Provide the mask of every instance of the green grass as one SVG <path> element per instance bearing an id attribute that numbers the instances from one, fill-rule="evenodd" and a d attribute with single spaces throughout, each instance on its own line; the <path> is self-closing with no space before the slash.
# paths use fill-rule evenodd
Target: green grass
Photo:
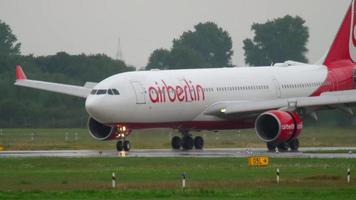
<path id="1" fill-rule="evenodd" d="M 100 142 L 91 138 L 86 129 L 3 129 L 0 133 L 0 145 L 2 145 L 8 150 L 30 150 L 63 149 L 92 149 L 96 150 L 107 149 L 113 149 L 115 145 L 115 141 L 108 141 Z M 339 146 L 343 147 L 355 146 L 356 136 L 355 128 L 320 127 L 306 127 L 303 132 L 300 138 L 302 147 L 314 146 L 312 147 L 333 146 Z M 192 133 L 195 135 L 200 135 L 205 138 L 206 148 L 242 148 L 265 147 L 265 144 L 259 140 L 253 130 L 243 130 L 239 131 L 222 131 L 218 133 L 206 132 Z M 166 129 L 152 129 L 150 130 L 135 130 L 129 137 L 133 148 L 140 149 L 170 148 L 170 140 L 173 135 L 178 135 L 177 131 Z M 32 141 L 32 135 L 35 137 Z M 77 132 L 77 138 L 75 135 Z"/>
<path id="2" fill-rule="evenodd" d="M 228 190 L 224 189 L 220 190 L 213 189 L 191 190 L 184 191 L 180 190 L 123 190 L 119 191 L 115 190 L 97 191 L 90 190 L 80 191 L 58 192 L 43 192 L 39 191 L 31 192 L 20 192 L 16 193 L 6 192 L 0 192 L 0 199 L 9 199 L 7 200 L 16 199 L 51 199 L 55 200 L 70 199 L 84 199 L 82 200 L 103 199 L 107 200 L 116 199 L 172 199 L 183 200 L 190 199 L 188 200 L 201 199 L 238 199 L 261 200 L 289 199 L 287 200 L 314 199 L 333 200 L 335 199 L 352 200 L 356 198 L 355 189 L 350 187 L 342 189 L 330 187 L 331 188 L 322 188 L 314 187 L 313 189 L 305 187 L 306 188 L 280 188 L 276 187 L 266 189 L 262 188 L 254 189 L 242 189 Z"/>
<path id="3" fill-rule="evenodd" d="M 290 159 L 272 158 L 270 166 L 263 168 L 253 168 L 247 167 L 247 161 L 243 158 L 46 158 L 0 158 L 0 199 L 119 199 L 261 199 L 265 200 L 272 199 L 356 199 L 356 180 L 353 176 L 351 184 L 346 184 L 346 168 L 356 169 L 356 159 Z M 4 129 L 0 135 L 0 144 L 8 150 L 76 149 L 113 149 L 115 141 L 101 142 L 93 140 L 89 135 L 86 129 Z M 303 146 L 355 146 L 356 134 L 353 128 L 317 127 L 306 127 L 300 139 Z M 211 148 L 264 147 L 263 143 L 258 140 L 253 130 L 227 131 L 217 133 L 203 132 L 197 133 L 205 138 L 206 146 Z M 169 148 L 171 136 L 178 134 L 174 131 L 165 129 L 135 131 L 129 138 L 135 148 Z M 188 173 L 187 188 L 184 192 L 180 188 L 182 171 Z M 111 172 L 116 172 L 119 186 L 115 189 L 111 189 Z M 275 171 L 277 167 L 281 170 L 281 181 L 279 185 L 275 183 Z M 34 140 L 31 139 L 34 132 Z"/>
<path id="4" fill-rule="evenodd" d="M 120 198 L 137 199 L 207 199 L 314 199 L 356 199 L 356 179 L 353 178 L 351 184 L 346 184 L 346 169 L 350 166 L 352 170 L 356 165 L 356 159 L 288 159 L 272 158 L 270 166 L 262 168 L 248 168 L 246 159 L 242 158 L 0 158 L 0 199 L 116 199 Z M 181 176 L 183 172 L 187 172 L 187 189 L 183 192 L 180 186 L 181 182 Z M 115 189 L 111 189 L 111 172 L 116 173 L 119 186 Z M 275 171 L 277 167 L 281 172 L 281 184 L 275 184 Z"/>

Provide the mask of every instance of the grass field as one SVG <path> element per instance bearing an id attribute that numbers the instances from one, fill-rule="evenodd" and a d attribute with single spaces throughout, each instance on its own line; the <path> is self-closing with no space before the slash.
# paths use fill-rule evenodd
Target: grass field
<path id="1" fill-rule="evenodd" d="M 115 145 L 115 141 L 108 141 L 102 142 L 96 141 L 90 137 L 86 129 L 0 129 L 0 145 L 4 146 L 6 150 L 34 150 L 57 149 L 92 149 L 96 150 L 103 149 L 113 149 Z M 301 136 L 301 146 L 307 147 L 310 146 L 316 147 L 329 146 L 334 146 L 347 147 L 356 145 L 356 133 L 355 128 L 325 127 L 306 127 Z M 240 131 L 224 131 L 217 133 L 208 132 L 192 133 L 195 135 L 202 135 L 205 139 L 206 147 L 211 148 L 217 147 L 230 148 L 242 148 L 265 147 L 265 144 L 260 141 L 253 130 L 242 130 Z M 156 129 L 152 130 L 144 130 L 134 131 L 129 138 L 133 148 L 140 149 L 170 148 L 170 140 L 173 135 L 178 135 L 177 131 L 166 129 Z"/>
<path id="2" fill-rule="evenodd" d="M 356 179 L 352 178 L 351 184 L 346 184 L 346 171 L 349 166 L 352 170 L 356 165 L 356 159 L 288 159 L 272 158 L 270 166 L 262 168 L 248 168 L 246 159 L 240 158 L 0 158 L 0 199 L 137 199 L 265 199 L 356 199 Z M 116 172 L 118 184 L 116 189 L 111 189 L 111 172 Z M 187 187 L 184 192 L 181 188 L 181 176 L 183 172 L 187 173 Z M 280 169 L 281 179 L 279 185 L 275 181 L 275 175 L 276 167 Z"/>
<path id="3" fill-rule="evenodd" d="M 346 168 L 356 168 L 356 159 L 286 159 L 272 158 L 270 167 L 262 168 L 248 168 L 246 159 L 240 158 L 0 158 L 0 200 L 5 199 L 128 199 L 261 199 L 265 200 L 272 199 L 356 199 L 356 179 L 352 178 L 351 184 L 346 184 Z M 8 150 L 78 149 L 113 149 L 115 141 L 101 142 L 93 140 L 89 135 L 86 129 L 2 129 L 0 133 L 0 143 Z M 356 134 L 353 128 L 315 127 L 306 127 L 301 138 L 302 146 L 355 146 Z M 251 129 L 243 131 L 226 131 L 218 133 L 202 132 L 197 134 L 204 136 L 207 147 L 245 147 L 264 147 Z M 169 148 L 171 135 L 178 134 L 171 130 L 164 129 L 135 131 L 130 138 L 134 148 Z M 181 175 L 184 171 L 188 174 L 187 188 L 184 192 L 181 188 Z M 111 189 L 111 172 L 116 172 L 119 186 L 115 189 Z M 275 184 L 275 171 L 277 167 L 281 170 L 281 184 Z"/>

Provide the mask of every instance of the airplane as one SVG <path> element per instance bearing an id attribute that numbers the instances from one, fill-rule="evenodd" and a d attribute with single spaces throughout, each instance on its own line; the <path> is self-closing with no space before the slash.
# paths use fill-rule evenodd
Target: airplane
<path id="1" fill-rule="evenodd" d="M 193 137 L 191 132 L 204 130 L 211 131 L 249 129 L 254 128 L 259 138 L 266 143 L 268 151 L 297 151 L 300 145 L 299 138 L 303 128 L 303 120 L 309 116 L 317 119 L 316 111 L 327 109 L 337 109 L 353 115 L 351 107 L 356 103 L 356 43 L 355 0 L 353 0 L 331 47 L 324 59 L 319 64 L 310 64 L 288 61 L 265 67 L 244 67 L 205 69 L 136 71 L 113 75 L 98 83 L 87 83 L 83 86 L 78 86 L 32 80 L 28 79 L 20 65 L 16 66 L 16 80 L 15 85 L 49 91 L 79 97 L 85 99 L 85 108 L 89 115 L 88 124 L 89 134 L 98 141 L 117 140 L 116 149 L 120 151 L 130 151 L 130 142 L 126 139 L 134 130 L 153 128 L 169 128 L 176 129 L 182 134 L 172 138 L 171 145 L 173 150 L 182 150 L 203 149 L 205 140 L 200 136 Z"/>

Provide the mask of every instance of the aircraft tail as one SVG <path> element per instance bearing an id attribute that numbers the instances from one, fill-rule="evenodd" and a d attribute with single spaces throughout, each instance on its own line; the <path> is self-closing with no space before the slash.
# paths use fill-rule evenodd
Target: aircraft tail
<path id="1" fill-rule="evenodd" d="M 334 41 L 332 44 L 330 49 L 323 63 L 325 65 L 329 68 L 334 68 L 340 66 L 334 62 L 345 61 L 353 63 L 356 62 L 356 36 L 355 5 L 355 0 L 352 0 L 352 2 L 343 21 Z"/>

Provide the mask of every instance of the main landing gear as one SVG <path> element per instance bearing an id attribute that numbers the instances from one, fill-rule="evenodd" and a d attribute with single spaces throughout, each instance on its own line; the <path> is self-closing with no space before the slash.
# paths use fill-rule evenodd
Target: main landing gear
<path id="1" fill-rule="evenodd" d="M 177 150 L 181 149 L 182 148 L 184 150 L 191 150 L 194 148 L 198 150 L 199 150 L 203 149 L 204 145 L 204 140 L 201 136 L 197 136 L 193 138 L 189 131 L 185 130 L 179 130 L 179 131 L 182 135 L 182 137 L 176 136 L 173 137 L 171 141 L 171 143 L 172 149 Z"/>
<path id="2" fill-rule="evenodd" d="M 294 139 L 288 142 L 284 142 L 277 144 L 276 144 L 272 142 L 268 142 L 267 144 L 267 148 L 269 152 L 276 152 L 276 149 L 278 149 L 278 152 L 288 152 L 290 148 L 291 153 L 292 152 L 298 152 L 300 143 L 299 144 L 299 139 Z"/>

